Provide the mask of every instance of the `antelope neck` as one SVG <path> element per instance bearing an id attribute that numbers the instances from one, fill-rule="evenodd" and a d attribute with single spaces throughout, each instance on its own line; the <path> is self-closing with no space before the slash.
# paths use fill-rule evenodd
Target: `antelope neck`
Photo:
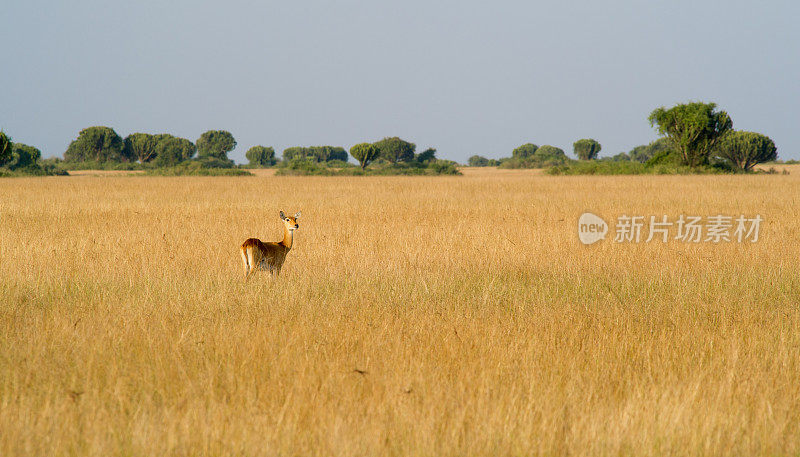
<path id="1" fill-rule="evenodd" d="M 293 231 L 290 231 L 284 224 L 284 237 L 280 244 L 284 245 L 287 249 L 287 250 L 292 248 L 293 240 Z"/>

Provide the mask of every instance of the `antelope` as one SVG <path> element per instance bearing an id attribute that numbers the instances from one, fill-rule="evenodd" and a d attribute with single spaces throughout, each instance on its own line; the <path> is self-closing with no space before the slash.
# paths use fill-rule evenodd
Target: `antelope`
<path id="1" fill-rule="evenodd" d="M 286 257 L 293 245 L 293 232 L 299 228 L 297 221 L 302 212 L 298 211 L 294 216 L 286 216 L 283 211 L 280 211 L 280 217 L 284 225 L 284 236 L 282 241 L 278 242 L 263 242 L 258 239 L 254 238 L 247 239 L 241 246 L 241 255 L 243 260 L 245 272 L 245 280 L 249 279 L 256 269 L 260 269 L 269 271 L 272 278 L 276 278 L 279 274 Z"/>

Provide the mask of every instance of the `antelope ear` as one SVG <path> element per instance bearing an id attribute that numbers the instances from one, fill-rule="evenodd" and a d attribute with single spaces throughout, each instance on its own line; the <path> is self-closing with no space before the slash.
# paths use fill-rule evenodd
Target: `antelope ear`
<path id="1" fill-rule="evenodd" d="M 294 216 L 295 218 L 299 218 L 301 215 L 301 211 L 298 211 Z"/>
<path id="2" fill-rule="evenodd" d="M 283 211 L 280 211 L 280 217 L 283 221 L 284 219 L 285 221 L 286 217 Z"/>

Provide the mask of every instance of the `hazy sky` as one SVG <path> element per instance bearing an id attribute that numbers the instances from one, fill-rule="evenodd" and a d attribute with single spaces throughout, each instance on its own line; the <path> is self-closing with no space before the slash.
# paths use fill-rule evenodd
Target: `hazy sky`
<path id="1" fill-rule="evenodd" d="M 417 143 L 419 149 L 437 147 L 439 157 L 463 161 L 475 153 L 494 158 L 509 156 L 513 148 L 525 142 L 556 145 L 571 154 L 574 140 L 591 136 L 603 144 L 601 155 L 613 155 L 658 137 L 645 119 L 653 108 L 692 100 L 715 101 L 732 116 L 735 128 L 766 133 L 776 142 L 781 159 L 800 158 L 800 3 L 793 1 L 611 0 L 607 1 L 345 0 L 310 0 L 201 2 L 184 0 L 90 1 L 2 0 L 0 35 L 3 62 L 0 74 L 0 127 L 15 140 L 40 147 L 44 156 L 60 156 L 82 127 L 107 124 L 123 136 L 133 132 L 169 133 L 195 140 L 205 129 L 231 130 L 239 144 L 230 156 L 240 162 L 251 145 L 274 146 L 278 154 L 289 145 L 350 145 L 396 135 Z"/>

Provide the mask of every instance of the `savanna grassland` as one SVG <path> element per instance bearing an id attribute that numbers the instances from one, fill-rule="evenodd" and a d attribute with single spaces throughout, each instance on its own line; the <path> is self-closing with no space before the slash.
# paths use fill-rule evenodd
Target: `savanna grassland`
<path id="1" fill-rule="evenodd" d="M 790 175 L 560 177 L 525 171 L 470 169 L 462 177 L 190 177 L 94 176 L 0 179 L 0 456 L 95 455 L 99 456 L 216 455 L 348 456 L 655 455 L 777 456 L 800 452 L 800 170 L 790 167 Z M 614 243 L 609 239 L 588 247 L 577 239 L 577 217 L 588 209 L 612 222 L 618 215 L 763 215 L 758 243 Z M 272 284 L 264 273 L 245 284 L 238 247 L 247 237 L 280 240 L 279 210 L 302 211 L 299 231 L 280 278 Z"/>

